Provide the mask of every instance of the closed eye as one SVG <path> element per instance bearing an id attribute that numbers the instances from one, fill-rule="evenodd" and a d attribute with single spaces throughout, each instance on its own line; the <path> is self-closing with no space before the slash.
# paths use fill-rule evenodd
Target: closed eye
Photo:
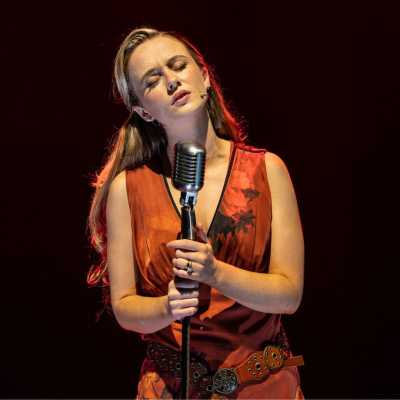
<path id="1" fill-rule="evenodd" d="M 187 63 L 183 62 L 181 63 L 176 63 L 173 67 L 173 69 L 178 71 L 182 70 L 186 67 Z"/>
<path id="2" fill-rule="evenodd" d="M 147 88 L 151 88 L 155 86 L 158 82 L 159 81 L 159 77 L 158 75 L 154 75 L 152 78 L 152 79 L 147 80 L 146 83 L 145 87 Z"/>
<path id="3" fill-rule="evenodd" d="M 150 89 L 155 86 L 159 81 L 160 74 L 153 74 L 155 75 L 151 75 L 147 81 L 146 81 L 145 86 L 146 90 L 148 88 Z M 187 64 L 187 62 L 177 62 L 172 66 L 171 70 L 172 69 L 175 71 L 180 71 L 186 68 Z"/>

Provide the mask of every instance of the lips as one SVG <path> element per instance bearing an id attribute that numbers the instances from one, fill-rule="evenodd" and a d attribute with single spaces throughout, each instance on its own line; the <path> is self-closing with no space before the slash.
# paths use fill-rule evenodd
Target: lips
<path id="1" fill-rule="evenodd" d="M 190 94 L 190 91 L 183 90 L 176 92 L 173 97 L 171 104 L 174 105 L 174 103 L 180 99 L 188 94 Z"/>

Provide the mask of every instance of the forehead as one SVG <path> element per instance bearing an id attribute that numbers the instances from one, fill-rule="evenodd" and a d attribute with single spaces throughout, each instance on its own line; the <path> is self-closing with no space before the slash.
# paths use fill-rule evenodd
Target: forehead
<path id="1" fill-rule="evenodd" d="M 132 53 L 128 62 L 128 70 L 130 75 L 136 79 L 139 79 L 148 69 L 163 65 L 171 58 L 177 55 L 184 55 L 190 57 L 190 54 L 183 43 L 178 40 L 168 36 L 159 36 L 146 41 L 137 47 Z"/>

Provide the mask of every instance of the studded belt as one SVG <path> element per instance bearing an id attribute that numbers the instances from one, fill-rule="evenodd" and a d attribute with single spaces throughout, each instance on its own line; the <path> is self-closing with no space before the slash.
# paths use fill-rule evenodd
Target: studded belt
<path id="1" fill-rule="evenodd" d="M 207 362 L 202 358 L 195 355 L 191 355 L 190 366 L 190 386 L 197 390 L 201 396 L 200 398 L 206 398 L 215 393 L 225 395 L 229 395 L 233 393 L 238 389 L 239 385 L 265 380 L 269 375 L 275 373 L 284 367 L 304 365 L 304 361 L 302 356 L 290 356 L 288 349 L 284 346 L 273 344 L 268 344 L 263 351 L 258 351 L 253 353 L 241 364 L 237 367 L 233 368 L 220 368 L 214 373 L 211 372 Z M 147 348 L 147 357 L 154 361 L 161 373 L 166 373 L 180 380 L 181 371 L 180 353 L 164 345 L 150 341 Z"/>

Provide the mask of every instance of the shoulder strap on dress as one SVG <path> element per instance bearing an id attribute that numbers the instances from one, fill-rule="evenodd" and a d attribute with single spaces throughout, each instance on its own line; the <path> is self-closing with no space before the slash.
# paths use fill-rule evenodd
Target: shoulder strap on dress
<path id="1" fill-rule="evenodd" d="M 239 142 L 235 143 L 236 147 L 242 150 L 252 153 L 263 153 L 267 152 L 267 149 L 250 145 L 242 142 Z"/>

